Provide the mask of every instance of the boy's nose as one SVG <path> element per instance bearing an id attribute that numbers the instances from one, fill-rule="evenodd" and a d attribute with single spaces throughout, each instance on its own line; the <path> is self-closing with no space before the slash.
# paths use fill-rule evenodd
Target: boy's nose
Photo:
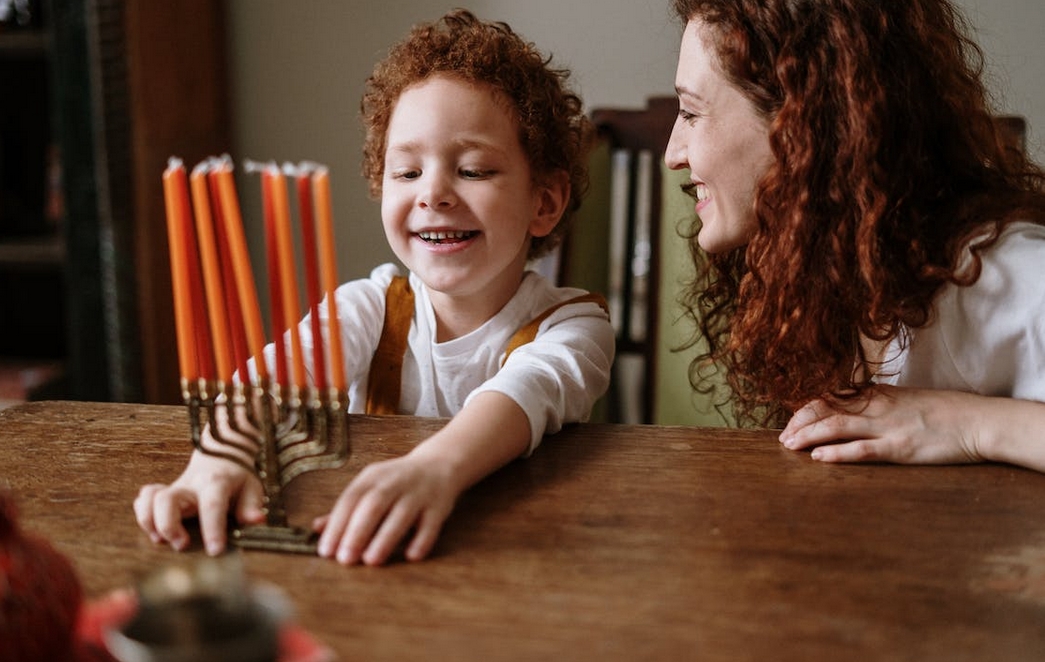
<path id="1" fill-rule="evenodd" d="M 446 177 L 438 175 L 432 175 L 428 181 L 427 185 L 419 198 L 419 206 L 423 208 L 444 210 L 453 207 L 456 203 L 456 196 L 452 186 L 447 182 Z"/>

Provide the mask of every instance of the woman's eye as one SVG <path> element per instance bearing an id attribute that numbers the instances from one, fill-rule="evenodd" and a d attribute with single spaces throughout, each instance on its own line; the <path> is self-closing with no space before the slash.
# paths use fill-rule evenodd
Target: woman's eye
<path id="1" fill-rule="evenodd" d="M 680 108 L 678 115 L 684 122 L 691 123 L 697 119 L 698 115 L 687 111 Z"/>

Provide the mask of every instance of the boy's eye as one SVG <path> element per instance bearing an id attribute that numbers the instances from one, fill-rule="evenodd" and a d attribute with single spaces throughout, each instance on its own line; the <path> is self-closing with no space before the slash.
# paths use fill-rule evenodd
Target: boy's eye
<path id="1" fill-rule="evenodd" d="M 390 173 L 392 178 L 410 180 L 415 179 L 420 176 L 420 170 L 402 169 L 394 170 Z"/>
<path id="2" fill-rule="evenodd" d="M 482 179 L 488 177 L 493 174 L 493 171 L 489 170 L 474 168 L 461 168 L 459 172 L 461 176 L 467 179 Z"/>

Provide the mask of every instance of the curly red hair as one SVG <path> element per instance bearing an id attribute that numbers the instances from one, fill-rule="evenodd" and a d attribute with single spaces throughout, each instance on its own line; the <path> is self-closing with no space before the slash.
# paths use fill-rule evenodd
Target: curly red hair
<path id="1" fill-rule="evenodd" d="M 769 122 L 769 139 L 774 161 L 757 186 L 754 203 L 757 230 L 746 246 L 727 254 L 704 256 L 695 242 L 697 224 L 691 229 L 690 246 L 699 271 L 679 299 L 697 325 L 689 347 L 706 338 L 710 347 L 690 364 L 690 380 L 698 391 L 712 390 L 704 376 L 710 364 L 724 368 L 740 421 L 774 423 L 815 396 L 853 397 L 867 388 L 874 366 L 862 350 L 861 337 L 886 341 L 931 321 L 933 298 L 945 284 L 970 285 L 980 275 L 978 253 L 994 242 L 1005 224 L 1021 219 L 1045 223 L 1045 174 L 1019 151 L 1007 147 L 994 122 L 982 80 L 983 56 L 959 11 L 947 0 L 871 2 L 864 0 L 675 0 L 674 8 L 681 21 L 703 21 L 725 75 Z M 960 252 L 974 240 L 972 269 L 958 269 Z"/>
<path id="2" fill-rule="evenodd" d="M 547 236 L 533 238 L 528 255 L 532 259 L 547 253 L 560 242 L 588 186 L 587 156 L 593 143 L 594 129 L 584 112 L 581 99 L 566 86 L 569 70 L 553 68 L 532 43 L 526 42 L 504 22 L 482 22 L 467 10 L 456 9 L 434 22 L 415 25 L 404 39 L 394 45 L 387 56 L 377 64 L 367 80 L 361 104 L 362 119 L 366 131 L 362 173 L 368 179 L 371 197 L 380 196 L 384 171 L 384 155 L 390 118 L 400 94 L 407 88 L 437 74 L 447 74 L 467 81 L 485 84 L 508 100 L 519 126 L 519 138 L 537 182 L 559 171 L 569 173 L 570 199 L 556 228 Z"/>

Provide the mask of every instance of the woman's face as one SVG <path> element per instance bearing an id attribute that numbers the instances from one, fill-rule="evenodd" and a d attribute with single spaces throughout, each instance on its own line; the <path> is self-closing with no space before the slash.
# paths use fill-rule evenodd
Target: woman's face
<path id="1" fill-rule="evenodd" d="M 675 121 L 665 155 L 665 161 L 671 169 L 690 169 L 690 181 L 683 189 L 696 200 L 695 210 L 703 224 L 696 241 L 708 253 L 724 252 L 746 244 L 755 232 L 754 189 L 772 161 L 768 137 L 768 122 L 757 112 L 752 104 L 720 71 L 715 53 L 706 35 L 709 29 L 701 20 L 690 20 L 682 36 L 675 86 L 679 101 L 679 114 Z"/>

